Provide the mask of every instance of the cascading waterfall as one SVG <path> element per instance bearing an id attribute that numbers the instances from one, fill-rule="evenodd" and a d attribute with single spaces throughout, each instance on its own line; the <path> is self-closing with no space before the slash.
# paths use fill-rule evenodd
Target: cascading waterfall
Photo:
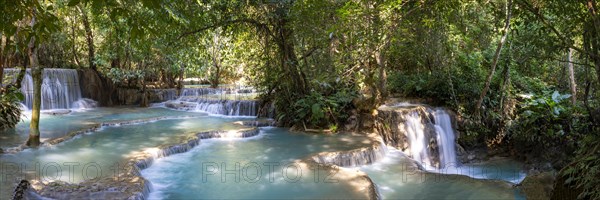
<path id="1" fill-rule="evenodd" d="M 79 84 L 79 77 L 77 71 L 73 69 L 60 69 L 50 68 L 43 70 L 41 91 L 42 95 L 41 109 L 45 110 L 52 109 L 90 108 L 96 106 L 96 103 L 92 100 L 82 98 L 81 91 Z M 25 96 L 25 101 L 22 103 L 29 109 L 31 109 L 33 105 L 33 80 L 30 69 L 28 69 L 22 83 L 21 91 Z M 12 78 L 13 83 L 21 69 L 4 69 L 5 77 Z"/>
<path id="2" fill-rule="evenodd" d="M 183 97 L 188 96 L 199 97 L 207 95 L 217 94 L 221 94 L 223 91 L 223 89 L 211 88 L 183 88 L 180 96 Z"/>
<path id="3" fill-rule="evenodd" d="M 437 166 L 441 168 L 458 165 L 456 157 L 455 142 L 455 133 L 452 127 L 451 119 L 448 113 L 442 109 L 431 110 L 427 109 L 426 115 L 433 116 L 433 122 L 426 116 L 422 116 L 419 112 L 415 111 L 408 113 L 405 117 L 405 133 L 409 143 L 409 153 L 413 159 L 428 167 Z M 430 153 L 430 138 L 434 138 L 437 145 L 437 151 L 438 159 L 437 161 L 434 155 Z M 435 129 L 435 135 L 427 135 L 426 126 Z M 439 160 L 439 166 L 435 163 Z"/>
<path id="4" fill-rule="evenodd" d="M 440 167 L 454 166 L 456 167 L 458 165 L 456 157 L 455 144 L 455 134 L 449 114 L 445 111 L 441 109 L 437 109 L 433 114 L 434 118 L 436 131 L 437 135 L 437 143 L 439 148 L 440 154 Z"/>
<path id="5" fill-rule="evenodd" d="M 174 101 L 168 101 L 162 104 L 167 107 L 180 110 L 203 112 L 219 115 L 236 116 L 257 116 L 258 112 L 258 102 L 254 100 L 246 100 L 240 99 L 237 95 L 243 96 L 251 93 L 247 93 L 255 90 L 244 88 L 239 90 L 230 88 L 184 88 L 181 93 L 181 96 Z"/>
<path id="6" fill-rule="evenodd" d="M 413 159 L 425 165 L 426 166 L 430 166 L 432 163 L 431 159 L 428 153 L 428 142 L 425 136 L 425 128 L 420 116 L 418 112 L 411 112 L 406 118 L 406 123 L 405 121 L 406 129 L 406 134 L 409 140 L 410 148 L 410 153 Z"/>
<path id="7" fill-rule="evenodd" d="M 246 100 L 216 100 L 200 99 L 197 101 L 197 105 L 195 109 L 197 111 L 207 112 L 213 114 L 227 115 L 234 116 L 257 116 L 257 110 L 256 101 Z"/>

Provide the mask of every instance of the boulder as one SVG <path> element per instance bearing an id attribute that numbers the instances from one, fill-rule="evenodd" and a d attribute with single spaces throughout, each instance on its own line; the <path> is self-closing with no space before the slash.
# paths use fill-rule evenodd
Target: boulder
<path id="1" fill-rule="evenodd" d="M 527 199 L 550 199 L 552 194 L 555 180 L 555 173 L 551 172 L 545 172 L 541 173 L 535 173 L 526 177 L 518 186 L 522 191 L 525 195 Z"/>

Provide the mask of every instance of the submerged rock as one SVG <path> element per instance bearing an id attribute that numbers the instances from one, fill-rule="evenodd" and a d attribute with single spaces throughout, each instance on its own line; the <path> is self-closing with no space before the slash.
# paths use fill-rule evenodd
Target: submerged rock
<path id="1" fill-rule="evenodd" d="M 348 188 L 345 190 L 349 193 L 353 193 L 358 196 L 362 196 L 358 199 L 373 199 L 371 200 L 382 199 L 377 189 L 376 184 L 372 180 L 366 173 L 359 170 L 350 169 L 346 168 L 341 168 L 336 165 L 317 163 L 309 158 L 301 161 L 296 161 L 296 166 L 298 166 L 305 171 L 309 171 L 311 167 L 322 170 L 327 171 L 330 176 L 327 178 L 334 182 L 329 183 L 331 184 L 342 184 L 347 185 Z M 337 197 L 323 197 L 326 199 L 334 199 Z M 340 198 L 339 196 L 336 198 Z"/>

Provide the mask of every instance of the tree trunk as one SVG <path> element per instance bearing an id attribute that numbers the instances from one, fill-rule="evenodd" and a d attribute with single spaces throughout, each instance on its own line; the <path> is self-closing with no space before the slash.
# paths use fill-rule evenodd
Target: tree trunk
<path id="1" fill-rule="evenodd" d="M 214 69 L 214 73 L 212 74 L 211 75 L 210 79 L 212 89 L 213 88 L 217 88 L 220 83 L 221 63 L 221 36 L 219 30 L 216 30 L 216 31 L 213 36 L 211 52 L 212 61 Z"/>
<path id="2" fill-rule="evenodd" d="M 185 70 L 185 66 L 183 63 L 180 68 L 180 72 L 177 84 L 177 94 L 178 96 L 182 94 L 183 84 L 184 74 Z"/>
<path id="3" fill-rule="evenodd" d="M 384 101 L 387 97 L 387 91 L 386 87 L 387 83 L 387 74 L 385 70 L 385 60 L 384 56 L 382 52 L 378 51 L 375 56 L 376 56 L 376 60 L 378 68 L 379 75 L 378 86 L 377 90 L 379 91 L 379 102 L 376 103 L 379 104 Z M 374 106 L 378 106 L 380 105 L 376 105 Z"/>
<path id="4" fill-rule="evenodd" d="M 571 99 L 573 105 L 575 105 L 577 101 L 577 96 L 576 83 L 574 73 L 574 66 L 572 61 L 572 57 L 573 49 L 569 49 L 568 54 L 568 67 L 570 83 L 571 93 L 572 94 Z"/>
<path id="5" fill-rule="evenodd" d="M 84 10 L 80 7 L 78 7 L 78 8 L 82 15 L 82 19 L 84 27 L 86 33 L 86 37 L 88 48 L 88 56 L 89 68 L 95 71 L 98 71 L 94 62 L 95 58 L 95 53 L 93 39 L 93 33 L 90 25 L 88 16 L 87 15 L 85 10 Z"/>
<path id="6" fill-rule="evenodd" d="M 5 36 L 0 33 L 0 85 L 1 87 L 3 83 L 3 79 L 4 59 L 4 51 L 5 47 L 4 38 Z M 1 94 L 1 90 L 0 92 Z"/>
<path id="7" fill-rule="evenodd" d="M 76 42 L 77 37 L 76 36 L 75 29 L 76 21 L 77 21 L 75 16 L 75 20 L 74 18 L 71 28 L 73 41 L 72 47 L 73 57 L 76 64 L 79 68 L 81 66 L 77 55 Z"/>
<path id="8" fill-rule="evenodd" d="M 4 47 L 2 59 L 0 61 L 0 65 L 4 66 L 4 68 L 10 68 L 10 65 L 9 67 L 8 62 L 10 51 L 11 50 L 5 48 L 10 44 L 10 36 L 4 36 L 5 38 L 5 43 L 4 41 L 5 46 Z"/>
<path id="9" fill-rule="evenodd" d="M 28 47 L 28 53 L 34 87 L 33 90 L 34 95 L 33 100 L 32 114 L 31 118 L 30 127 L 29 138 L 27 142 L 27 146 L 39 146 L 40 142 L 40 135 L 39 126 L 41 103 L 41 95 L 42 71 L 42 67 L 38 65 L 37 50 L 35 42 L 35 37 L 31 37 Z M 32 33 L 35 34 L 35 30 L 33 30 L 35 23 L 35 10 L 33 10 L 32 13 L 31 28 L 32 26 Z"/>
<path id="10" fill-rule="evenodd" d="M 213 55 L 213 65 L 215 69 L 215 73 L 212 75 L 211 86 L 213 88 L 217 88 L 220 83 L 220 67 L 221 69 L 220 62 L 219 64 L 217 60 Z"/>
<path id="11" fill-rule="evenodd" d="M 480 111 L 484 98 L 488 92 L 489 88 L 491 82 L 496 69 L 496 68 L 501 52 L 503 46 L 506 41 L 508 35 L 510 31 L 510 24 L 512 4 L 512 0 L 508 0 L 507 2 L 506 11 L 506 17 L 504 29 L 504 33 L 501 39 L 498 44 L 492 63 L 491 70 L 488 75 L 485 84 L 478 101 L 477 100 L 475 111 L 475 115 L 476 117 L 480 117 Z"/>
<path id="12" fill-rule="evenodd" d="M 298 58 L 296 54 L 295 55 L 294 45 L 292 37 L 293 33 L 287 26 L 287 21 L 286 16 L 280 16 L 280 20 L 277 24 L 277 34 L 276 43 L 277 43 L 281 61 L 281 65 L 282 69 L 285 73 L 292 81 L 293 85 L 291 89 L 296 93 L 302 96 L 307 93 L 308 90 L 306 82 L 302 77 L 302 73 L 298 66 Z"/>
<path id="13" fill-rule="evenodd" d="M 148 107 L 149 103 L 148 102 L 148 93 L 146 88 L 145 79 L 146 78 L 141 78 L 142 90 L 142 98 L 140 103 L 140 107 Z"/>
<path id="14" fill-rule="evenodd" d="M 506 60 L 506 64 L 504 72 L 504 80 L 501 88 L 500 109 L 500 110 L 502 114 L 502 119 L 506 119 L 508 113 L 504 111 L 507 109 L 506 108 L 504 104 L 505 104 L 505 99 L 508 99 L 510 93 L 509 93 L 511 81 L 510 83 L 510 71 L 511 59 L 512 43 L 509 43 L 509 49 L 508 54 Z"/>

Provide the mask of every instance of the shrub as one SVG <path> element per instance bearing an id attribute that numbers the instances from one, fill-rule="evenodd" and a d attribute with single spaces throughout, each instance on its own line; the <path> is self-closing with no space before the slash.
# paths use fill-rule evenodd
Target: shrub
<path id="1" fill-rule="evenodd" d="M 4 93 L 0 94 L 0 130 L 10 129 L 15 127 L 15 126 L 20 120 L 21 113 L 20 102 L 24 100 L 24 96 L 18 88 L 9 87 Z"/>
<path id="2" fill-rule="evenodd" d="M 333 94 L 325 95 L 320 92 L 314 90 L 304 97 L 295 102 L 293 106 L 293 113 L 295 116 L 293 119 L 295 124 L 302 124 L 304 123 L 312 127 L 336 127 L 333 129 L 337 129 L 337 124 L 348 118 L 348 112 L 345 112 L 352 106 L 352 100 L 358 95 L 353 89 L 342 88 L 333 92 Z"/>
<path id="3" fill-rule="evenodd" d="M 573 129 L 573 108 L 568 99 L 571 95 L 565 94 L 561 94 L 557 91 L 547 91 L 539 95 L 525 96 L 525 102 L 521 104 L 516 118 L 513 125 L 510 130 L 511 138 L 517 140 L 529 142 L 533 144 L 537 144 L 543 147 L 548 147 L 552 146 L 556 143 L 561 143 L 572 136 L 570 133 L 576 133 Z"/>

